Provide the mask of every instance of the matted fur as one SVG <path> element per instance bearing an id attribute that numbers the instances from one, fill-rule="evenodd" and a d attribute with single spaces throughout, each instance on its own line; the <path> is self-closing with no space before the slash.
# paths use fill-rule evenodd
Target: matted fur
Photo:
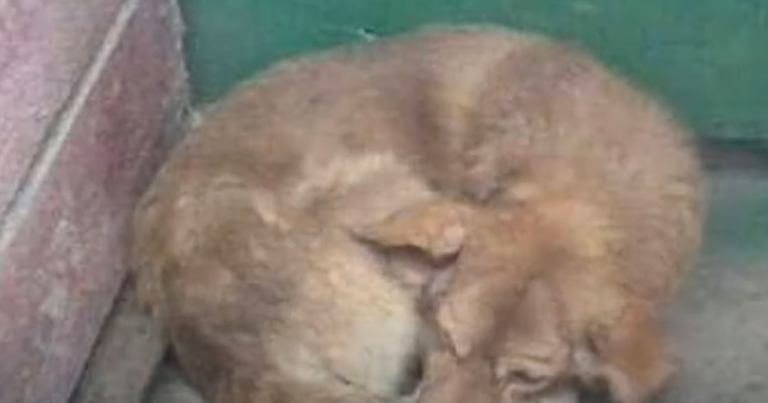
<path id="1" fill-rule="evenodd" d="M 140 295 L 164 326 L 183 368 L 211 403 L 347 403 L 390 402 L 416 398 L 425 403 L 568 402 L 576 384 L 605 383 L 617 402 L 636 403 L 648 399 L 663 385 L 670 371 L 655 316 L 665 300 L 673 295 L 698 246 L 701 228 L 699 169 L 682 128 L 663 107 L 604 68 L 585 52 L 538 36 L 491 27 L 442 27 L 284 61 L 204 111 L 200 123 L 172 155 L 141 202 L 135 217 L 135 257 Z M 421 396 L 410 396 L 409 373 L 416 356 L 427 362 Z"/>

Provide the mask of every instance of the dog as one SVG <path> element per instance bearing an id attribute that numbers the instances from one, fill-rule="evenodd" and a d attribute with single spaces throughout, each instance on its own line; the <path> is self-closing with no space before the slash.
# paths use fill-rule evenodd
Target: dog
<path id="1" fill-rule="evenodd" d="M 140 202 L 134 218 L 133 254 L 140 298 L 164 328 L 183 370 L 211 403 L 231 403 L 536 402 L 571 402 L 578 385 L 605 385 L 613 399 L 621 403 L 639 403 L 651 398 L 665 383 L 671 371 L 656 315 L 673 294 L 699 248 L 702 209 L 699 166 L 683 128 L 665 108 L 573 45 L 493 26 L 442 26 L 282 61 L 202 112 L 201 121 L 171 155 Z"/>

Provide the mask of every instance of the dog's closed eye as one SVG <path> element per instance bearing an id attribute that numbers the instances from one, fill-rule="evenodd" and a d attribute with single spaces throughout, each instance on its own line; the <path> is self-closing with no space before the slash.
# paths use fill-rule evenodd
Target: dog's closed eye
<path id="1" fill-rule="evenodd" d="M 557 376 L 557 371 L 550 365 L 544 362 L 528 361 L 516 361 L 505 365 L 497 366 L 495 373 L 498 381 L 508 393 L 525 394 L 540 392 L 545 389 L 553 383 Z"/>
<path id="2" fill-rule="evenodd" d="M 504 383 L 509 384 L 524 385 L 533 389 L 538 389 L 539 386 L 543 386 L 547 383 L 549 379 L 548 377 L 526 371 L 522 369 L 513 369 L 505 374 L 502 380 Z"/>

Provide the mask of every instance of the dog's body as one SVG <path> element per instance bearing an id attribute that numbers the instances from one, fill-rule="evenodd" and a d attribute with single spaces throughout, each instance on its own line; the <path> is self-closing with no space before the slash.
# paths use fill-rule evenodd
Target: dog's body
<path id="1" fill-rule="evenodd" d="M 284 62 L 205 112 L 201 123 L 173 154 L 144 198 L 136 217 L 135 247 L 140 293 L 165 326 L 183 367 L 212 403 L 371 403 L 404 400 L 413 388 L 407 380 L 426 328 L 417 305 L 423 294 L 432 302 L 434 326 L 446 334 L 455 363 L 428 365 L 424 402 L 448 403 L 462 394 L 484 401 L 522 401 L 558 388 L 562 379 L 595 377 L 611 383 L 613 396 L 625 403 L 645 398 L 664 382 L 666 365 L 655 330 L 656 306 L 671 294 L 700 241 L 698 167 L 677 126 L 664 110 L 626 85 L 584 54 L 541 38 L 496 29 L 472 27 L 434 30 Z M 503 376 L 476 372 L 465 382 L 454 381 L 464 365 L 502 364 L 534 350 L 539 339 L 561 346 L 562 364 L 541 389 L 510 395 Z M 528 284 L 541 288 L 527 304 Z M 447 398 L 446 391 L 457 387 L 469 389 Z M 596 364 L 581 362 L 576 352 L 582 352 Z"/>

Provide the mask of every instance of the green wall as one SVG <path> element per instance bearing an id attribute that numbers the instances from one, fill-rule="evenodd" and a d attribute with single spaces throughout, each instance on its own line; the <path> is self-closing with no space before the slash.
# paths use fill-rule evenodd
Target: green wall
<path id="1" fill-rule="evenodd" d="M 186 47 L 195 103 L 200 104 L 212 101 L 233 85 L 279 58 L 309 50 L 363 39 L 369 34 L 379 36 L 402 31 L 425 23 L 446 22 L 494 22 L 556 35 L 581 42 L 614 68 L 627 74 L 669 102 L 699 134 L 735 138 L 768 138 L 768 0 L 479 0 L 180 0 L 187 23 Z"/>

